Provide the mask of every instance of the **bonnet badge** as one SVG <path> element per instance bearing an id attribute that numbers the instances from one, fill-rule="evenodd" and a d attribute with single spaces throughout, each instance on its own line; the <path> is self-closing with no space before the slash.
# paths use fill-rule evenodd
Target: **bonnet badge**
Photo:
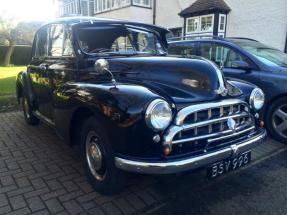
<path id="1" fill-rule="evenodd" d="M 227 120 L 227 124 L 228 128 L 234 132 L 235 132 L 236 128 L 236 123 L 234 119 L 230 118 Z"/>

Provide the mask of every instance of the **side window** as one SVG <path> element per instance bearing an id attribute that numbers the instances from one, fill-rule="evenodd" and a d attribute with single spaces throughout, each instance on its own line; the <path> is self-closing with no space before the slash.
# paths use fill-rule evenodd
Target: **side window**
<path id="1" fill-rule="evenodd" d="M 218 66 L 222 66 L 227 68 L 231 68 L 232 66 L 232 62 L 238 60 L 247 62 L 247 59 L 239 53 L 234 50 L 230 48 L 219 44 L 207 43 L 201 43 L 200 46 L 200 55 L 205 58 L 210 60 L 217 64 Z"/>
<path id="2" fill-rule="evenodd" d="M 66 28 L 65 31 L 64 43 L 63 47 L 64 45 L 63 50 L 63 56 L 74 56 L 74 54 L 72 42 L 70 37 L 69 36 L 68 31 Z"/>
<path id="3" fill-rule="evenodd" d="M 55 57 L 62 56 L 63 52 L 64 36 L 64 29 L 63 25 L 59 24 L 55 24 L 57 25 L 52 25 L 50 29 L 50 41 L 49 52 L 49 56 L 53 56 Z"/>
<path id="4" fill-rule="evenodd" d="M 171 45 L 168 50 L 169 54 L 174 55 L 180 55 L 186 57 L 193 55 L 197 54 L 196 53 L 195 43 L 194 45 L 194 43 L 189 43 L 191 44 L 183 44 Z"/>
<path id="5" fill-rule="evenodd" d="M 122 36 L 120 37 L 119 37 L 113 42 L 111 50 L 112 49 L 114 51 L 133 51 L 133 47 L 130 42 L 130 39 L 126 36 Z"/>
<path id="6" fill-rule="evenodd" d="M 47 28 L 43 28 L 39 30 L 36 36 L 35 48 L 34 57 L 35 57 L 39 58 L 47 56 L 48 40 L 48 30 Z"/>

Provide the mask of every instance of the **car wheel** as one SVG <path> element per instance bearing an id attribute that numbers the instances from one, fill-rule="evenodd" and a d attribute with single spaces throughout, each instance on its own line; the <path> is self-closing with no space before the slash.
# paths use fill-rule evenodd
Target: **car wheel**
<path id="1" fill-rule="evenodd" d="M 31 125 L 35 125 L 39 124 L 39 119 L 34 116 L 32 112 L 32 109 L 28 101 L 28 99 L 26 95 L 23 95 L 22 102 L 22 107 L 24 115 L 25 120 L 27 123 L 27 124 Z"/>
<path id="2" fill-rule="evenodd" d="M 84 168 L 86 176 L 88 180 L 95 190 L 103 194 L 112 194 L 120 191 L 123 187 L 125 183 L 125 174 L 120 170 L 115 167 L 114 158 L 114 153 L 112 149 L 106 132 L 102 125 L 101 125 L 94 116 L 84 122 L 81 133 L 80 137 L 81 145 L 81 155 Z"/>
<path id="3" fill-rule="evenodd" d="M 267 120 L 267 128 L 272 137 L 279 141 L 283 143 L 287 143 L 287 97 L 276 100 L 277 101 L 273 102 L 272 105 L 267 109 L 269 109 L 267 115 L 266 122 Z"/>

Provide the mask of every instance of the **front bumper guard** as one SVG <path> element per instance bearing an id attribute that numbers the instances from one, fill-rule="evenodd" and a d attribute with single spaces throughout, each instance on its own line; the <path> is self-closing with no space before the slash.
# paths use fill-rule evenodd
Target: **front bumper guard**
<path id="1" fill-rule="evenodd" d="M 138 173 L 145 174 L 169 174 L 181 172 L 189 170 L 192 170 L 207 166 L 211 164 L 242 153 L 248 151 L 264 142 L 267 136 L 266 130 L 262 129 L 259 134 L 247 140 L 224 148 L 213 152 L 208 152 L 199 156 L 195 156 L 178 160 L 159 162 L 149 162 L 139 161 L 117 157 L 115 157 L 115 165 L 120 169 L 125 171 Z"/>

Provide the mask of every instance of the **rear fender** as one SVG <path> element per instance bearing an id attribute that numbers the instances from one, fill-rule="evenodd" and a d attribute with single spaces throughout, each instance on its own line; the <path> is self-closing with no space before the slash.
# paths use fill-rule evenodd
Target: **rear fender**
<path id="1" fill-rule="evenodd" d="M 27 94 L 28 101 L 31 106 L 33 106 L 35 100 L 33 94 L 31 81 L 28 75 L 27 71 L 22 71 L 17 75 L 16 84 L 16 90 L 17 100 L 19 104 L 20 102 L 20 101 L 24 94 L 24 92 L 26 96 Z"/>

